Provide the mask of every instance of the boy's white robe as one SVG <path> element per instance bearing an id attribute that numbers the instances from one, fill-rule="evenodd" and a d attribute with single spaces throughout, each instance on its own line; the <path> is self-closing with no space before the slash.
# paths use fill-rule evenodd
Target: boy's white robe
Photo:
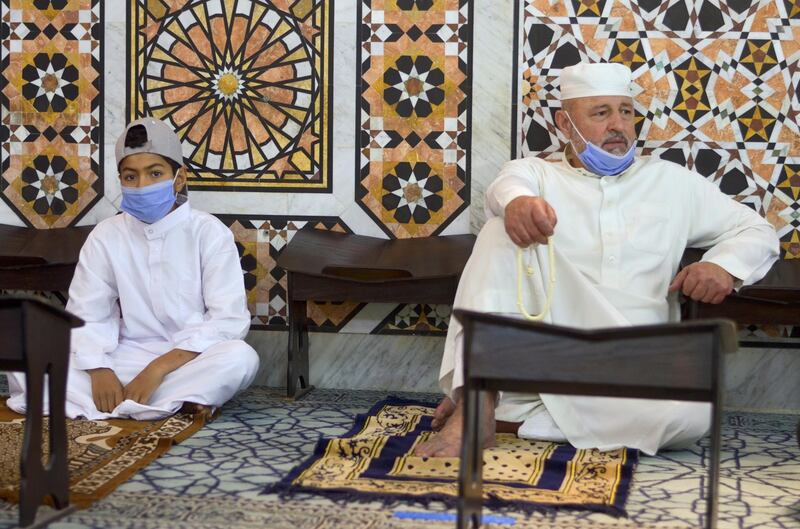
<path id="1" fill-rule="evenodd" d="M 595 328 L 677 321 L 680 314 L 676 295 L 668 295 L 668 287 L 677 271 L 682 254 L 687 247 L 711 248 L 702 260 L 716 263 L 747 284 L 762 278 L 778 256 L 778 239 L 772 227 L 754 211 L 724 195 L 717 187 L 694 172 L 667 161 L 642 158 L 621 175 L 601 178 L 562 162 L 552 163 L 534 157 L 508 162 L 486 193 L 488 222 L 481 231 L 458 288 L 454 307 L 518 316 L 516 247 L 506 234 L 501 214 L 512 199 L 525 195 L 542 196 L 554 209 L 558 218 L 554 236 L 557 281 L 551 310 L 545 321 L 580 328 Z M 549 395 L 502 394 L 496 412 L 496 419 L 522 423 L 520 435 L 558 440 L 561 435 L 578 448 L 612 449 L 625 445 L 652 454 L 662 447 L 676 447 L 696 440 L 706 432 L 710 423 L 710 406 L 702 403 Z M 448 395 L 463 385 L 462 326 L 453 317 L 447 335 L 439 384 Z M 541 311 L 549 272 L 548 247 L 538 245 L 526 254 L 526 261 L 536 272 L 524 283 L 524 304 L 530 314 Z"/>
<path id="2" fill-rule="evenodd" d="M 85 325 L 72 331 L 70 366 L 67 388 L 67 416 L 100 419 L 115 417 L 153 419 L 175 413 L 186 401 L 217 407 L 250 384 L 257 373 L 259 362 L 257 353 L 242 340 L 248 330 L 250 321 L 238 252 L 231 231 L 212 215 L 192 209 L 188 203 L 184 203 L 158 222 L 148 225 L 125 213 L 101 221 L 90 234 L 82 249 L 70 289 L 67 310 L 84 320 Z M 124 386 L 153 360 L 174 347 L 201 354 L 167 376 L 146 406 L 126 399 L 111 414 L 98 411 L 92 399 L 91 380 L 86 370 L 104 367 L 113 369 Z M 10 397 L 6 403 L 14 411 L 25 412 L 24 374 L 11 374 L 9 378 Z"/>

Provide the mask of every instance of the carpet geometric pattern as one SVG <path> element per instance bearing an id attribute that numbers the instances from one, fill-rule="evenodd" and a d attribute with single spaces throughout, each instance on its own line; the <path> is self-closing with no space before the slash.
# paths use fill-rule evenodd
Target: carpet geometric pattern
<path id="1" fill-rule="evenodd" d="M 107 528 L 184 528 L 219 529 L 367 527 L 384 528 L 453 527 L 453 521 L 407 519 L 406 512 L 445 517 L 455 512 L 436 502 L 427 507 L 400 502 L 386 506 L 381 503 L 339 504 L 320 497 L 298 497 L 288 502 L 260 494 L 264 487 L 275 482 L 310 455 L 319 437 L 344 435 L 357 413 L 364 413 L 375 402 L 388 396 L 382 391 L 314 390 L 307 398 L 294 402 L 285 400 L 281 391 L 253 387 L 223 407 L 220 417 L 136 474 L 108 497 L 54 525 L 52 529 Z M 728 412 L 724 418 L 719 529 L 743 528 L 794 529 L 800 521 L 800 451 L 794 436 L 798 416 Z M 641 458 L 627 505 L 628 519 L 616 519 L 600 513 L 562 512 L 556 516 L 535 514 L 528 518 L 516 512 L 490 512 L 511 519 L 488 527 L 539 527 L 547 529 L 684 528 L 700 526 L 704 504 L 699 498 L 705 482 L 706 439 L 690 449 Z M 16 522 L 16 506 L 0 503 L 0 529 L 10 529 Z M 400 394 L 405 398 L 436 400 L 437 394 Z"/>
<path id="2" fill-rule="evenodd" d="M 0 196 L 26 225 L 42 229 L 74 225 L 103 195 L 102 75 L 103 0 L 62 0 L 58 1 L 0 0 L 0 98 Z"/>
<path id="3" fill-rule="evenodd" d="M 438 234 L 469 205 L 469 161 L 471 98 L 471 18 L 472 2 L 468 0 L 360 0 L 358 4 L 360 28 L 358 47 L 358 108 L 356 178 L 356 199 L 361 207 L 390 238 L 420 237 Z"/>
<path id="4" fill-rule="evenodd" d="M 562 68 L 580 61 L 624 63 L 633 71 L 639 153 L 668 159 L 692 168 L 719 185 L 724 192 L 748 205 L 770 221 L 780 235 L 782 256 L 787 259 L 800 259 L 800 73 L 800 9 L 796 0 L 765 0 L 726 2 L 677 0 L 636 2 L 625 0 L 573 0 L 566 2 L 527 0 L 519 2 L 517 68 L 514 126 L 516 155 L 552 158 L 561 150 L 564 140 L 554 126 L 553 113 L 560 106 L 558 80 Z"/>
<path id="5" fill-rule="evenodd" d="M 128 118 L 132 119 L 151 115 L 166 121 L 182 139 L 191 188 L 215 191 L 330 191 L 331 185 L 329 170 L 329 150 L 331 122 L 330 92 L 332 75 L 331 33 L 332 0 L 301 0 L 274 2 L 266 0 L 138 0 L 129 2 L 129 33 L 132 37 L 128 58 L 129 86 Z"/>

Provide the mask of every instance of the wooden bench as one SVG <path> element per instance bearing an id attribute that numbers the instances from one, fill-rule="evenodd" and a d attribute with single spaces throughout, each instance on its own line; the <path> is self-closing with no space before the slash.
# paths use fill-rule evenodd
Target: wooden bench
<path id="1" fill-rule="evenodd" d="M 481 523 L 482 499 L 482 400 L 479 393 L 483 390 L 635 398 L 702 401 L 712 403 L 711 440 L 706 499 L 707 509 L 706 528 L 716 527 L 719 463 L 721 440 L 721 395 L 722 353 L 736 350 L 735 326 L 729 321 L 707 321 L 593 330 L 583 330 L 464 310 L 455 310 L 454 314 L 464 327 L 464 423 L 459 484 L 458 528 L 479 527 Z"/>
<path id="2" fill-rule="evenodd" d="M 71 328 L 83 325 L 82 320 L 38 298 L 19 296 L 0 296 L 0 335 L 4 338 L 0 349 L 0 371 L 17 371 L 25 373 L 26 389 L 26 417 L 20 467 L 20 495 L 19 526 L 29 526 L 35 519 L 38 507 L 44 498 L 51 496 L 56 508 L 64 511 L 69 505 L 67 446 L 65 404 Z M 42 458 L 43 424 L 42 411 L 45 374 L 49 397 L 49 456 L 45 465 Z"/>
<path id="3" fill-rule="evenodd" d="M 81 248 L 93 226 L 64 228 L 41 230 L 32 228 L 5 226 L 0 225 L 0 290 L 19 290 L 64 292 L 68 291 Z"/>
<path id="4" fill-rule="evenodd" d="M 318 230 L 300 230 L 277 259 L 277 264 L 288 272 L 289 328 L 287 383 L 287 396 L 297 398 L 311 390 L 309 375 L 307 301 L 345 301 L 409 303 L 452 304 L 462 271 L 471 253 L 475 240 L 473 235 L 438 236 L 413 239 L 390 240 Z"/>
<path id="5" fill-rule="evenodd" d="M 777 261 L 763 279 L 752 285 L 744 287 L 727 297 L 721 304 L 713 305 L 690 300 L 684 305 L 684 320 L 714 318 L 725 318 L 730 319 L 741 325 L 770 324 L 800 326 L 800 259 Z M 800 340 L 777 341 L 773 340 L 746 339 L 741 342 L 741 346 L 754 347 L 768 347 L 800 349 Z M 682 266 L 699 261 L 703 254 L 703 250 L 690 249 L 683 255 Z M 800 420 L 797 425 L 796 438 L 800 446 Z"/>

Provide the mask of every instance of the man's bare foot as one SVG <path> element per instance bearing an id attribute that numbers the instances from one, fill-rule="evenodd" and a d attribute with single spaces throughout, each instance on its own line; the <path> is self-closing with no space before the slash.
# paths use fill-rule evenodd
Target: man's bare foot
<path id="1" fill-rule="evenodd" d="M 180 413 L 193 414 L 191 415 L 200 414 L 211 414 L 212 408 L 209 406 L 204 405 L 190 402 L 184 402 L 179 412 Z"/>
<path id="2" fill-rule="evenodd" d="M 459 457 L 461 453 L 463 430 L 463 401 L 460 400 L 440 431 L 427 441 L 416 447 L 414 455 L 421 457 Z M 482 419 L 483 443 L 483 448 L 492 447 L 495 443 L 495 424 L 493 399 L 487 398 L 489 402 L 485 403 L 485 413 Z"/>
<path id="3" fill-rule="evenodd" d="M 431 423 L 432 429 L 435 431 L 440 431 L 457 407 L 450 397 L 445 397 L 436 408 L 433 419 Z"/>

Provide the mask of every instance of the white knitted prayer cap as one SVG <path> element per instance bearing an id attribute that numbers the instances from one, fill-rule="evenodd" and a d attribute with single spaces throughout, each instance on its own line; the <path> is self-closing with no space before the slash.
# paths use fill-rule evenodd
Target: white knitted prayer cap
<path id="1" fill-rule="evenodd" d="M 631 87 L 632 74 L 630 69 L 621 63 L 580 63 L 575 65 L 564 68 L 561 73 L 560 82 L 561 100 L 598 96 L 632 96 Z"/>

